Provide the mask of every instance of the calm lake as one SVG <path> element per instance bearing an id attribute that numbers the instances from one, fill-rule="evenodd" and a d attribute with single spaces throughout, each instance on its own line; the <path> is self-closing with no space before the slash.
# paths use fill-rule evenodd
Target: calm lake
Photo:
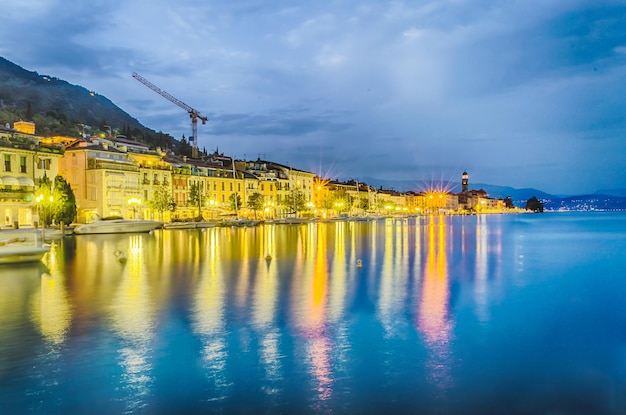
<path id="1" fill-rule="evenodd" d="M 45 265 L 0 266 L 0 414 L 69 414 L 316 413 L 515 414 L 626 414 L 626 214 L 597 212 L 435 217 L 197 230 L 159 230 L 151 234 L 72 236 L 53 246 Z M 118 261 L 120 252 L 127 257 L 127 262 Z"/>

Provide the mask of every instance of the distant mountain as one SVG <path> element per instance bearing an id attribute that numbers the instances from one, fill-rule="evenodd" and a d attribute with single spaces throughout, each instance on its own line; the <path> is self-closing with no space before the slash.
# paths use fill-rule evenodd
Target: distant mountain
<path id="1" fill-rule="evenodd" d="M 456 193 L 461 191 L 461 183 L 445 183 L 439 184 L 421 180 L 410 181 L 402 180 L 383 180 L 370 177 L 363 177 L 359 180 L 376 188 L 391 189 L 403 192 L 408 191 L 423 191 L 432 187 L 441 187 L 450 192 Z M 499 198 L 503 198 L 510 196 L 518 205 L 533 196 L 543 200 L 550 200 L 561 199 L 557 196 L 549 194 L 537 189 L 529 188 L 518 189 L 511 187 L 502 186 L 480 183 L 470 183 L 470 189 L 482 189 L 486 191 L 490 197 Z"/>
<path id="2" fill-rule="evenodd" d="M 24 120 L 28 120 L 29 105 L 31 114 L 43 114 L 58 120 L 67 121 L 65 129 L 76 128 L 76 132 L 80 131 L 75 123 L 85 124 L 99 128 L 106 124 L 111 127 L 148 143 L 164 147 L 177 147 L 178 141 L 166 134 L 158 133 L 143 125 L 108 99 L 81 86 L 74 85 L 52 76 L 39 74 L 25 69 L 5 59 L 0 56 L 0 109 L 11 110 L 2 112 L 4 118 L 14 118 L 18 117 Z M 36 134 L 58 134 L 60 131 L 41 131 L 53 128 L 47 125 L 36 125 Z M 3 124 L 18 121 L 18 119 L 0 119 Z M 69 135 L 70 131 L 64 131 Z"/>
<path id="3" fill-rule="evenodd" d="M 626 211 L 626 197 L 622 197 L 607 195 L 591 194 L 593 195 L 585 195 L 571 196 L 547 201 L 543 201 L 546 210 L 560 210 L 583 211 Z"/>
<path id="4" fill-rule="evenodd" d="M 593 194 L 598 195 L 607 195 L 621 197 L 626 197 L 626 188 L 621 188 L 619 189 L 604 189 L 598 190 Z"/>

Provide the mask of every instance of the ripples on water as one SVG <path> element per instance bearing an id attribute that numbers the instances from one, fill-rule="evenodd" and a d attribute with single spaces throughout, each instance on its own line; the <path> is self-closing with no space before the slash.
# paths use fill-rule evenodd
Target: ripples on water
<path id="1" fill-rule="evenodd" d="M 626 216 L 622 214 L 548 214 L 526 215 L 412 218 L 408 219 L 192 230 L 161 230 L 153 234 L 76 236 L 54 245 L 45 265 L 0 267 L 0 407 L 3 413 L 576 413 L 626 413 L 626 284 L 623 280 Z"/>

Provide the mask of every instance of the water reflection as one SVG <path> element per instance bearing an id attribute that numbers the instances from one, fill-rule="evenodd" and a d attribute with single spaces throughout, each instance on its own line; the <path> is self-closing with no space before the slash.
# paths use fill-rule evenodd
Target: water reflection
<path id="1" fill-rule="evenodd" d="M 403 317 L 405 304 L 408 294 L 409 275 L 408 271 L 409 253 L 409 227 L 407 221 L 394 221 L 392 226 L 385 227 L 382 267 L 380 274 L 379 301 L 379 318 L 385 329 L 387 335 L 391 337 L 396 336 L 406 325 Z"/>
<path id="2" fill-rule="evenodd" d="M 200 265 L 199 282 L 193 297 L 193 331 L 199 335 L 202 342 L 201 357 L 206 376 L 211 384 L 209 400 L 220 400 L 226 398 L 230 393 L 229 389 L 232 383 L 227 376 L 226 366 L 229 354 L 227 345 L 224 313 L 226 293 L 225 275 L 222 265 L 222 258 L 219 248 L 223 234 L 212 228 L 209 232 L 205 232 L 204 236 L 208 238 L 208 242 L 204 259 Z"/>
<path id="3" fill-rule="evenodd" d="M 312 383 L 311 390 L 315 396 L 314 401 L 323 402 L 332 396 L 331 349 L 331 342 L 329 338 L 329 328 L 327 327 L 328 281 L 327 245 L 329 238 L 327 225 L 311 229 L 304 228 L 310 238 L 298 238 L 295 267 L 293 274 L 293 285 L 291 305 L 294 309 L 293 316 L 297 331 L 302 340 L 301 349 L 297 350 L 300 361 L 304 361 L 311 376 Z M 342 232 L 346 223 L 342 223 L 338 231 Z M 308 245 L 302 242 L 308 240 Z"/>
<path id="4" fill-rule="evenodd" d="M 260 363 L 265 375 L 260 389 L 268 395 L 279 395 L 282 391 L 283 368 L 281 363 L 280 342 L 281 338 L 280 331 L 276 325 L 276 315 L 278 304 L 279 282 L 278 269 L 280 261 L 272 260 L 276 254 L 273 242 L 275 235 L 276 226 L 264 226 L 260 229 L 262 233 L 260 250 L 256 255 L 256 273 L 254 277 L 255 282 L 253 304 L 253 325 L 259 339 L 259 347 Z"/>
<path id="5" fill-rule="evenodd" d="M 60 248 L 57 243 L 53 243 L 49 252 L 46 256 L 45 260 L 48 270 L 41 275 L 40 282 L 40 288 L 33 296 L 31 302 L 31 318 L 41 333 L 48 342 L 56 346 L 60 345 L 65 341 L 71 321 L 72 315 L 71 307 L 67 292 L 65 285 L 65 281 L 63 257 L 59 253 Z"/>
<path id="6" fill-rule="evenodd" d="M 489 320 L 488 309 L 488 304 L 489 300 L 488 293 L 488 241 L 489 231 L 486 215 L 477 215 L 476 220 L 476 244 L 475 276 L 474 291 L 476 308 L 476 314 L 480 322 L 485 322 Z"/>
<path id="7" fill-rule="evenodd" d="M 126 263 L 122 260 L 119 266 L 123 267 L 120 283 L 115 293 L 110 309 L 111 325 L 113 329 L 120 338 L 118 353 L 119 363 L 123 371 L 122 376 L 122 385 L 127 392 L 126 401 L 127 410 L 133 411 L 140 409 L 146 405 L 154 382 L 151 344 L 154 334 L 155 315 L 154 308 L 147 279 L 145 251 L 143 244 L 143 235 L 129 235 L 127 241 L 127 248 L 119 250 L 117 256 L 122 258 L 126 257 Z"/>
<path id="8" fill-rule="evenodd" d="M 419 219 L 324 223 L 297 226 L 267 225 L 244 229 L 221 228 L 191 231 L 159 231 L 151 235 L 106 235 L 73 237 L 53 248 L 46 268 L 36 265 L 0 268 L 0 405 L 6 413 L 81 413 L 100 403 L 95 412 L 196 413 L 365 413 L 372 412 L 477 413 L 497 398 L 498 408 L 527 406 L 532 413 L 559 412 L 559 403 L 584 390 L 573 403 L 582 402 L 591 413 L 609 413 L 602 404 L 612 399 L 617 409 L 624 399 L 610 397 L 624 384 L 621 369 L 624 365 L 619 326 L 625 320 L 621 300 L 626 289 L 619 274 L 624 255 L 605 253 L 607 232 L 588 231 L 582 240 L 571 240 L 572 234 L 554 235 L 552 228 L 546 230 L 550 215 L 515 218 L 506 216 L 424 217 Z M 553 263 L 546 252 L 554 253 L 554 240 L 565 245 L 564 260 Z M 625 219 L 613 235 L 615 252 L 623 247 Z M 581 267 L 571 249 L 581 244 L 590 252 Z M 537 387 L 518 389 L 537 377 L 543 379 Z M 126 263 L 118 261 L 117 250 L 125 252 Z M 537 246 L 538 236 L 551 237 Z M 529 279 L 547 272 L 550 278 Z M 517 286 L 515 277 L 528 284 Z"/>
<path id="9" fill-rule="evenodd" d="M 421 290 L 421 296 L 419 300 L 418 328 L 424 335 L 429 354 L 427 362 L 427 376 L 432 384 L 442 389 L 446 389 L 451 386 L 450 365 L 450 346 L 452 321 L 448 311 L 449 307 L 449 289 L 446 238 L 446 218 L 442 216 L 436 217 L 432 216 L 428 219 L 427 230 L 427 250 Z"/>

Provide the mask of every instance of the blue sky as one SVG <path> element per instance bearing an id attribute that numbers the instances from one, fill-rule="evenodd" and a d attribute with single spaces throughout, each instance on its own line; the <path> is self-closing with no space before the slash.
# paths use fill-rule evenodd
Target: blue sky
<path id="1" fill-rule="evenodd" d="M 0 55 L 29 70 L 55 76 L 102 94 L 150 128 L 167 132 L 177 138 L 191 135 L 187 113 L 131 78 L 134 71 L 209 117 L 208 125 L 199 125 L 199 146 L 241 158 L 264 158 L 334 177 L 458 181 L 464 169 L 470 173 L 470 181 L 517 187 L 532 187 L 559 194 L 592 192 L 601 188 L 626 188 L 626 10 L 625 1 L 530 0 L 342 1 L 115 1 L 0 0 L 4 18 L 0 28 Z"/>

